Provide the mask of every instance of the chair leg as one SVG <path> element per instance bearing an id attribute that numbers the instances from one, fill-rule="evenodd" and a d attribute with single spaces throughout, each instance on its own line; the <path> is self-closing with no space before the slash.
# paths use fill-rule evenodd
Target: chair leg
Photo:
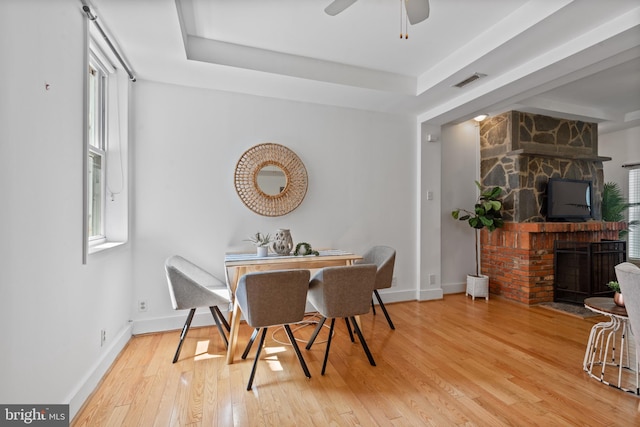
<path id="1" fill-rule="evenodd" d="M 306 377 L 311 379 L 311 375 L 301 353 L 294 336 L 289 325 L 285 323 L 284 328 L 301 365 Z"/>
<path id="2" fill-rule="evenodd" d="M 351 341 L 351 342 L 355 342 L 351 326 L 350 325 L 349 321 L 347 317 L 344 318 L 347 328 Z"/>
<path id="3" fill-rule="evenodd" d="M 374 293 L 384 314 L 389 325 L 392 330 L 395 330 L 395 327 L 389 315 L 383 302 L 382 301 L 380 296 L 377 290 L 374 290 Z"/>
<path id="4" fill-rule="evenodd" d="M 353 324 L 355 331 L 359 338 L 361 343 L 370 363 L 372 366 L 376 366 L 375 362 L 371 353 L 366 343 L 366 341 L 355 319 L 356 318 L 352 316 L 350 318 Z"/>
<path id="5" fill-rule="evenodd" d="M 321 376 L 325 374 L 326 367 L 328 359 L 331 342 L 334 328 L 335 320 L 336 319 L 332 317 L 330 325 L 329 337 L 328 337 L 326 349 L 321 372 Z"/>
<path id="6" fill-rule="evenodd" d="M 230 333 L 230 326 L 227 320 L 220 310 L 218 306 L 214 306 L 214 310 L 215 310 L 218 317 L 222 323 L 225 327 L 228 333 L 229 331 Z"/>
<path id="7" fill-rule="evenodd" d="M 186 320 L 181 333 L 180 340 L 172 363 L 176 363 L 179 357 L 183 343 L 184 339 L 185 338 L 191 323 L 196 310 L 194 307 L 193 309 L 191 309 Z"/>
<path id="8" fill-rule="evenodd" d="M 242 359 L 246 359 L 247 356 L 260 330 L 260 328 L 255 328 L 244 351 L 241 357 Z"/>
<path id="9" fill-rule="evenodd" d="M 312 348 L 311 347 L 317 337 L 318 334 L 322 328 L 327 318 L 323 317 L 322 318 L 318 323 L 312 335 L 305 348 L 308 350 Z"/>
<path id="10" fill-rule="evenodd" d="M 376 311 L 373 298 L 371 300 L 371 306 L 373 314 L 374 315 L 376 315 Z"/>
<path id="11" fill-rule="evenodd" d="M 219 333 L 225 344 L 225 347 L 228 348 L 228 339 L 224 331 L 219 317 L 216 311 L 214 310 L 218 307 L 216 306 L 212 306 L 214 307 L 209 307 L 212 315 L 213 317 Z"/>
<path id="12" fill-rule="evenodd" d="M 248 391 L 251 390 L 259 358 L 261 350 L 264 344 L 265 339 L 267 330 L 269 328 L 265 327 L 262 332 L 255 358 L 250 376 L 247 388 Z"/>

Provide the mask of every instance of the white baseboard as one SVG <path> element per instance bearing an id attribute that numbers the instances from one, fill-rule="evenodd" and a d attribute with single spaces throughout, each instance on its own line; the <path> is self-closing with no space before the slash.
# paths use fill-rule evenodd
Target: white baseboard
<path id="1" fill-rule="evenodd" d="M 132 334 L 135 335 L 173 330 L 181 330 L 188 315 L 188 310 L 182 310 L 173 315 L 148 319 L 133 320 Z M 417 300 L 416 290 L 409 290 L 395 291 L 391 288 L 380 291 L 381 298 L 386 303 L 409 301 Z M 212 326 L 215 324 L 208 308 L 200 308 L 196 313 L 192 321 L 191 327 Z M 420 300 L 442 299 L 442 289 L 420 291 Z M 316 310 L 308 303 L 305 311 L 312 312 Z M 222 311 L 223 315 L 229 319 L 228 312 Z M 373 298 L 376 305 L 378 301 Z"/>
<path id="2" fill-rule="evenodd" d="M 442 299 L 443 299 L 443 291 L 440 287 L 436 289 L 430 289 L 420 290 L 419 293 L 419 301 L 437 300 Z"/>
<path id="3" fill-rule="evenodd" d="M 182 329 L 188 315 L 188 310 L 182 310 L 173 315 L 148 319 L 134 320 L 133 325 L 132 334 L 134 335 Z M 197 310 L 192 320 L 191 327 L 211 326 L 215 325 L 212 315 L 208 308 L 204 308 Z M 221 310 L 222 314 L 228 319 L 228 312 Z"/>
<path id="4" fill-rule="evenodd" d="M 132 336 L 132 324 L 129 323 L 118 333 L 100 357 L 91 368 L 88 373 L 84 376 L 75 389 L 65 400 L 69 405 L 69 417 L 72 420 L 86 401 L 96 388 L 104 376 Z"/>
<path id="5" fill-rule="evenodd" d="M 453 283 L 449 284 L 443 284 L 442 287 L 443 293 L 445 294 L 464 293 L 466 290 L 466 283 Z"/>

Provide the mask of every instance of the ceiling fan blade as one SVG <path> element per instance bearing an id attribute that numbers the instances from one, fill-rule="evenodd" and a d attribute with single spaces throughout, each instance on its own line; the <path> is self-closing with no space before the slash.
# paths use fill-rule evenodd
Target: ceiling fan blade
<path id="1" fill-rule="evenodd" d="M 334 16 L 340 13 L 357 1 L 358 0 L 335 0 L 324 9 L 324 12 L 331 16 Z"/>
<path id="2" fill-rule="evenodd" d="M 429 0 L 405 0 L 405 6 L 408 19 L 411 25 L 413 25 L 421 22 L 428 18 L 430 10 L 429 4 Z"/>

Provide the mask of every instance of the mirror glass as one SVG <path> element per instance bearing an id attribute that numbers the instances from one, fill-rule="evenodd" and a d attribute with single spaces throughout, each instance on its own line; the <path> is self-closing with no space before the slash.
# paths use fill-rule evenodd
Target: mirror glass
<path id="1" fill-rule="evenodd" d="M 268 195 L 273 196 L 277 195 L 284 191 L 287 183 L 284 171 L 279 167 L 275 165 L 267 164 L 258 171 L 257 178 L 257 185 L 262 192 Z"/>

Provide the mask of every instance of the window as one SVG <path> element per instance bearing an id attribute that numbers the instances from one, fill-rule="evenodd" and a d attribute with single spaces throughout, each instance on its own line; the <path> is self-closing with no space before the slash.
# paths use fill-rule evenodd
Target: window
<path id="1" fill-rule="evenodd" d="M 88 255 L 125 244 L 128 239 L 129 198 L 128 183 L 128 168 L 129 100 L 131 88 L 129 81 L 135 81 L 135 76 L 125 62 L 122 54 L 118 52 L 86 4 L 83 9 L 91 23 L 85 27 L 85 71 L 82 83 L 84 88 L 83 157 L 83 203 L 82 228 L 83 240 L 82 261 L 85 265 L 88 261 Z"/>
<path id="2" fill-rule="evenodd" d="M 639 224 L 634 227 L 631 227 L 628 237 L 628 250 L 629 258 L 634 259 L 640 259 L 640 206 L 631 206 L 629 209 L 629 221 L 631 225 L 634 221 Z M 640 168 L 636 168 L 629 171 L 629 203 L 640 203 Z"/>
<path id="3" fill-rule="evenodd" d="M 115 61 L 104 52 L 91 36 L 89 43 L 89 53 L 87 59 L 86 89 L 85 154 L 85 192 L 83 233 L 85 234 L 85 244 L 83 262 L 87 261 L 86 255 L 122 245 L 128 240 L 128 191 L 127 187 L 128 139 L 128 104 L 130 88 L 123 70 L 114 66 Z"/>
<path id="4" fill-rule="evenodd" d="M 87 208 L 88 222 L 88 237 L 90 242 L 105 240 L 104 223 L 104 207 L 105 185 L 104 173 L 106 160 L 107 114 L 107 75 L 104 67 L 95 56 L 91 54 L 89 66 L 89 85 L 88 116 L 88 185 Z"/>

